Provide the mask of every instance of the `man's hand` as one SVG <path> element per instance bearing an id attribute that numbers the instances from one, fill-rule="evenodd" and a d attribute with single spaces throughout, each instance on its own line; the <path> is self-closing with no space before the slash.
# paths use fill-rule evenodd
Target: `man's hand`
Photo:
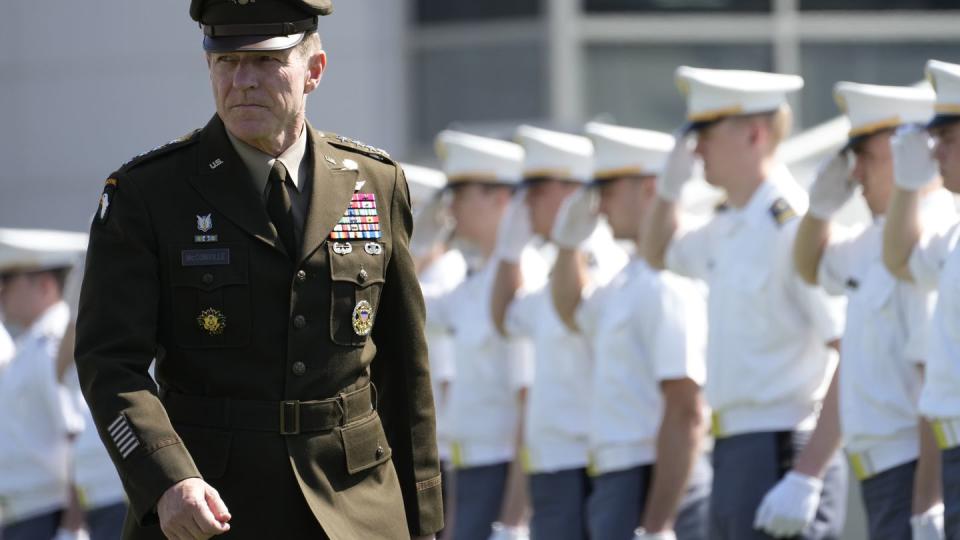
<path id="1" fill-rule="evenodd" d="M 934 506 L 922 514 L 912 516 L 910 520 L 913 540 L 944 540 L 944 506 L 942 503 Z"/>
<path id="2" fill-rule="evenodd" d="M 766 494 L 757 512 L 754 527 L 778 538 L 792 537 L 801 533 L 806 526 L 813 522 L 820 499 L 823 484 L 820 479 L 791 471 L 775 486 Z"/>
<path id="3" fill-rule="evenodd" d="M 692 177 L 696 160 L 696 156 L 693 149 L 693 141 L 692 136 L 688 135 L 677 138 L 673 149 L 667 159 L 663 173 L 657 176 L 656 181 L 657 194 L 666 201 L 675 202 L 679 200 L 685 183 Z"/>
<path id="4" fill-rule="evenodd" d="M 837 154 L 825 162 L 820 168 L 814 181 L 809 190 L 809 210 L 812 215 L 823 220 L 829 220 L 853 195 L 856 189 L 856 184 L 851 181 L 849 163 L 846 154 Z"/>
<path id="5" fill-rule="evenodd" d="M 661 531 L 656 533 L 648 533 L 642 528 L 638 528 L 635 532 L 634 540 L 677 540 L 677 538 L 674 531 L 670 530 Z"/>
<path id="6" fill-rule="evenodd" d="M 558 212 L 551 235 L 553 241 L 560 246 L 571 249 L 575 249 L 591 235 L 598 225 L 599 219 L 596 194 L 594 190 L 588 187 L 582 187 L 564 200 Z"/>
<path id="7" fill-rule="evenodd" d="M 528 209 L 525 202 L 526 190 L 519 190 L 513 197 L 504 212 L 499 224 L 495 252 L 496 257 L 504 261 L 512 263 L 518 263 L 527 244 L 532 240 L 534 235 Z"/>
<path id="8" fill-rule="evenodd" d="M 933 140 L 925 129 L 918 128 L 900 128 L 891 139 L 891 144 L 895 185 L 907 191 L 917 191 L 931 182 L 937 176 L 938 166 L 932 155 Z"/>
<path id="9" fill-rule="evenodd" d="M 166 537 L 172 540 L 185 540 L 206 539 L 230 530 L 229 522 L 231 517 L 226 506 L 215 489 L 199 478 L 189 478 L 179 482 L 168 489 L 159 500 L 157 508 L 161 529 Z"/>

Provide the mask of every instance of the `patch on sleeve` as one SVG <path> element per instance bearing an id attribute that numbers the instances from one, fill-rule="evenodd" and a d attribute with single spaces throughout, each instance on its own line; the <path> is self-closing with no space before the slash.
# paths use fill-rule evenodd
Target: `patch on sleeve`
<path id="1" fill-rule="evenodd" d="M 134 450 L 140 446 L 140 442 L 129 423 L 125 414 L 121 413 L 108 427 L 107 430 L 113 444 L 122 459 L 126 459 Z"/>
<path id="2" fill-rule="evenodd" d="M 97 222 L 102 225 L 106 224 L 110 214 L 111 205 L 113 204 L 114 196 L 118 183 L 116 178 L 111 177 L 106 180 L 104 188 L 99 200 L 99 202 L 95 218 Z"/>
<path id="3" fill-rule="evenodd" d="M 795 211 L 783 198 L 779 198 L 770 206 L 770 213 L 779 226 L 786 223 L 797 216 Z"/>

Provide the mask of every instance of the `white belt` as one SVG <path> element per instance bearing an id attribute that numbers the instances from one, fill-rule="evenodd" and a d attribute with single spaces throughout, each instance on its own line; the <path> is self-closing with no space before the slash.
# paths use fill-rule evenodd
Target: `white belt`
<path id="1" fill-rule="evenodd" d="M 711 434 L 716 438 L 722 438 L 747 433 L 777 431 L 809 431 L 815 427 L 817 418 L 808 404 L 787 404 L 729 408 L 722 411 L 713 410 L 711 421 Z"/>
<path id="2" fill-rule="evenodd" d="M 892 468 L 911 461 L 917 458 L 919 451 L 919 442 L 915 439 L 896 439 L 898 440 L 883 441 L 863 451 L 855 452 L 847 452 L 849 462 L 857 478 L 862 481 Z"/>
<path id="3" fill-rule="evenodd" d="M 942 419 L 934 419 L 931 424 L 939 447 L 943 450 L 949 449 L 960 445 L 960 418 L 946 418 Z"/>

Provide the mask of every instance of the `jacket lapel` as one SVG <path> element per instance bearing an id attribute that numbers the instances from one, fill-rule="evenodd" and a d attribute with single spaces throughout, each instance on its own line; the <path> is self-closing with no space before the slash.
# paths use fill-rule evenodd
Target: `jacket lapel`
<path id="1" fill-rule="evenodd" d="M 313 165 L 313 185 L 309 210 L 305 225 L 301 261 L 306 260 L 319 247 L 323 244 L 348 207 L 353 193 L 358 175 L 358 171 L 331 164 L 324 158 L 333 152 L 308 122 L 309 140 Z"/>
<path id="2" fill-rule="evenodd" d="M 224 125 L 218 116 L 214 115 L 200 135 L 198 146 L 198 173 L 189 179 L 192 185 L 207 202 L 228 219 L 251 235 L 278 250 L 285 253 L 276 231 L 267 214 L 261 194 L 257 193 L 249 173 L 227 137 Z"/>

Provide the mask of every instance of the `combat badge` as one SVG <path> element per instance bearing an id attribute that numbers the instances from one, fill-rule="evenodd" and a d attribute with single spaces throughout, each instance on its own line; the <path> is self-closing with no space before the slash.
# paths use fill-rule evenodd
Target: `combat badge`
<path id="1" fill-rule="evenodd" d="M 197 223 L 197 228 L 199 232 L 204 234 L 196 235 L 194 237 L 194 242 L 199 243 L 203 243 L 218 242 L 218 235 L 214 234 L 207 234 L 213 229 L 212 214 L 209 213 L 205 215 L 196 215 Z"/>
<path id="2" fill-rule="evenodd" d="M 341 255 L 346 255 L 352 253 L 354 247 L 348 242 L 334 242 L 333 246 L 333 250 L 336 254 Z"/>
<path id="3" fill-rule="evenodd" d="M 374 256 L 382 254 L 382 247 L 379 243 L 371 242 L 367 242 L 365 245 L 365 249 L 366 253 Z"/>
<path id="4" fill-rule="evenodd" d="M 352 318 L 352 324 L 354 332 L 359 336 L 367 336 L 370 332 L 373 326 L 373 319 L 374 315 L 372 306 L 365 299 L 358 302 L 353 311 Z"/>
<path id="5" fill-rule="evenodd" d="M 104 189 L 99 199 L 99 203 L 96 218 L 97 222 L 102 225 L 106 223 L 109 216 L 110 208 L 113 200 L 113 196 L 118 184 L 117 178 L 108 178 L 105 183 Z"/>
<path id="6" fill-rule="evenodd" d="M 198 324 L 202 330 L 206 331 L 210 335 L 219 335 L 224 332 L 226 324 L 226 316 L 221 312 L 213 308 L 208 308 L 200 313 L 197 319 Z"/>

